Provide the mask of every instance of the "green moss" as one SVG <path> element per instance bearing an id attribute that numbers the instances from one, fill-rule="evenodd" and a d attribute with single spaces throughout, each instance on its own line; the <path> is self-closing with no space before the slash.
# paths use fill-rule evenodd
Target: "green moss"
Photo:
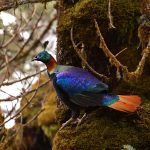
<path id="1" fill-rule="evenodd" d="M 76 149 L 85 150 L 89 149 L 90 150 L 108 149 L 115 150 L 120 150 L 123 145 L 129 144 L 138 149 L 142 148 L 146 150 L 150 147 L 148 142 L 150 139 L 150 114 L 146 112 L 150 110 L 146 110 L 149 109 L 147 103 L 145 103 L 144 106 L 144 111 L 139 112 L 138 119 L 136 115 L 130 116 L 127 115 L 113 110 L 105 109 L 100 109 L 92 113 L 86 121 L 82 124 L 76 128 L 73 124 L 67 127 L 63 130 L 57 133 L 54 139 L 53 144 L 53 150 L 72 150 Z"/>
<path id="2" fill-rule="evenodd" d="M 56 124 L 50 124 L 49 126 L 47 125 L 48 126 L 42 125 L 42 130 L 44 131 L 45 135 L 51 139 L 52 139 L 58 129 L 58 125 Z"/>

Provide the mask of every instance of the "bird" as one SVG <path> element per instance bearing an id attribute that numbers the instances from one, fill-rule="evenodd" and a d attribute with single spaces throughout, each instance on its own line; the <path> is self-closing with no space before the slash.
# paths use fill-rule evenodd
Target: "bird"
<path id="1" fill-rule="evenodd" d="M 71 117 L 66 122 L 62 124 L 60 130 L 71 123 L 72 122 L 77 122 L 77 124 L 81 124 L 82 120 L 84 120 L 87 116 L 90 113 L 97 108 L 101 107 L 102 106 L 106 106 L 119 111 L 121 112 L 132 113 L 136 112 L 140 107 L 141 101 L 141 97 L 137 95 L 113 95 L 108 92 L 109 88 L 107 84 L 104 83 L 98 79 L 89 72 L 88 71 L 78 67 L 72 66 L 62 65 L 58 65 L 56 61 L 51 54 L 48 53 L 46 49 L 48 42 L 44 42 L 44 50 L 36 55 L 33 59 L 33 61 L 39 61 L 43 62 L 46 66 L 47 68 L 47 72 L 49 77 L 53 83 L 54 88 L 56 91 L 57 95 L 62 102 L 63 103 L 71 110 Z M 84 111 L 84 115 L 80 118 L 79 118 L 81 110 Z"/>

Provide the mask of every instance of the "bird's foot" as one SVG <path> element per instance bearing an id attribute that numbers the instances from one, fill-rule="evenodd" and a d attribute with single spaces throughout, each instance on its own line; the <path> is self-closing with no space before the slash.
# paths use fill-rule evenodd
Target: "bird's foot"
<path id="1" fill-rule="evenodd" d="M 71 124 L 72 121 L 73 124 L 77 124 L 77 128 L 80 124 L 81 126 L 81 124 L 83 121 L 83 119 L 84 121 L 87 116 L 87 115 L 85 112 L 84 114 L 81 118 L 77 118 L 77 119 L 71 117 L 71 118 L 64 123 L 62 125 L 59 129 L 60 132 L 64 127 L 65 127 L 70 124 Z"/>
<path id="2" fill-rule="evenodd" d="M 87 114 L 85 112 L 84 114 L 81 118 L 77 118 L 73 123 L 74 124 L 78 127 L 80 124 L 81 126 L 81 124 L 83 121 L 83 119 L 84 121 L 87 116 Z"/>
<path id="3" fill-rule="evenodd" d="M 73 119 L 72 117 L 64 123 L 62 125 L 59 129 L 59 131 L 60 131 L 69 124 L 73 121 L 74 121 L 74 117 Z"/>
<path id="4" fill-rule="evenodd" d="M 78 118 L 78 122 L 77 126 L 81 125 L 81 124 L 86 117 L 87 117 L 87 113 L 83 113 L 85 114 L 79 119 Z"/>

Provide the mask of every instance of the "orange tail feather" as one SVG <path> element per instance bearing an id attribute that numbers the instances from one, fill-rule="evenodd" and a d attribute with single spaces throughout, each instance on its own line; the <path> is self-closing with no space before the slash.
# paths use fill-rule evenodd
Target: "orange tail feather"
<path id="1" fill-rule="evenodd" d="M 109 107 L 110 107 L 117 110 L 124 112 L 135 112 L 139 107 L 140 109 L 141 99 L 139 96 L 134 95 L 130 96 L 118 95 L 119 96 L 119 100 L 113 104 L 109 105 Z"/>

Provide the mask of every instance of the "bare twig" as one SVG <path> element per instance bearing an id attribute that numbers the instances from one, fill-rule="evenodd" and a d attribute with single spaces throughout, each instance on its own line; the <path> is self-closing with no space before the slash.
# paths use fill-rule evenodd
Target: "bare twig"
<path id="1" fill-rule="evenodd" d="M 39 82 L 37 88 L 32 91 L 31 89 L 31 91 L 35 93 L 32 95 L 32 96 L 27 102 L 24 106 L 21 106 L 23 107 L 19 109 L 19 110 L 15 115 L 11 116 L 10 117 L 9 119 L 5 121 L 1 124 L 0 123 L 0 127 L 4 125 L 4 124 L 8 122 L 12 119 L 16 118 L 22 111 L 23 113 L 23 111 L 31 102 L 35 96 L 39 88 Z M 21 97 L 23 97 L 22 94 Z M 24 96 L 25 96 L 25 95 L 24 94 Z"/>
<path id="2" fill-rule="evenodd" d="M 128 49 L 126 48 L 123 49 L 114 56 L 117 57 L 123 52 Z"/>
<path id="3" fill-rule="evenodd" d="M 113 23 L 113 17 L 111 13 L 111 4 L 112 0 L 109 0 L 108 5 L 108 12 L 109 24 L 109 28 L 116 28 Z"/>
<path id="4" fill-rule="evenodd" d="M 6 86 L 11 85 L 15 83 L 23 81 L 28 79 L 39 74 L 40 73 L 41 73 L 47 70 L 48 69 L 43 69 L 45 70 L 42 70 L 33 74 L 27 76 L 21 79 L 8 82 L 3 82 L 0 86 Z"/>
<path id="5" fill-rule="evenodd" d="M 142 74 L 143 73 L 145 64 L 148 57 L 150 53 L 150 45 L 148 44 L 146 48 L 143 50 L 142 55 L 143 53 L 141 60 L 140 60 L 138 65 L 135 71 L 130 73 L 130 76 L 134 76 L 132 78 L 134 77 L 139 78 Z"/>
<path id="6" fill-rule="evenodd" d="M 30 3 L 40 3 L 43 1 L 39 0 L 20 0 L 13 1 L 1 0 L 0 3 L 0 11 L 8 10 L 9 9 L 19 7 L 17 6 L 22 5 Z M 45 3 L 49 1 L 53 1 L 51 0 L 43 0 L 44 4 Z M 17 1 L 17 3 L 15 2 Z"/>
<path id="7" fill-rule="evenodd" d="M 35 89 L 28 91 L 22 95 L 14 96 L 16 97 L 11 97 L 3 99 L 0 99 L 0 102 L 7 101 L 12 101 L 16 99 L 20 98 L 27 95 L 36 91 L 36 89 Z M 49 83 L 50 79 L 46 81 L 37 88 L 40 88 L 44 86 L 48 83 Z"/>
<path id="8" fill-rule="evenodd" d="M 8 64 L 13 62 L 15 59 L 16 61 L 16 59 L 21 53 L 24 49 L 25 47 L 30 41 L 33 36 L 34 33 L 39 22 L 40 21 L 43 14 L 43 12 L 42 12 L 37 21 L 33 29 L 31 34 L 30 35 L 30 36 L 26 42 L 24 44 L 21 49 L 17 52 L 15 56 L 9 60 L 7 64 L 6 63 L 5 64 L 1 66 L 1 69 L 5 68 L 7 65 Z"/>
<path id="9" fill-rule="evenodd" d="M 36 119 L 45 109 L 46 108 L 43 108 L 39 110 L 27 123 L 23 124 L 23 126 L 26 126 Z"/>
<path id="10" fill-rule="evenodd" d="M 71 38 L 71 40 L 73 47 L 74 48 L 76 52 L 79 57 L 90 70 L 92 72 L 96 75 L 108 82 L 109 78 L 107 76 L 100 74 L 94 70 L 82 56 L 79 49 L 78 48 L 74 41 L 73 36 L 73 28 L 72 26 L 70 34 Z"/>
<path id="11" fill-rule="evenodd" d="M 100 29 L 96 20 L 94 20 L 96 29 L 97 29 L 97 34 L 100 38 L 100 43 L 99 48 L 101 48 L 106 56 L 107 57 L 109 58 L 110 64 L 115 66 L 117 68 L 117 72 L 121 71 L 119 70 L 121 69 L 123 75 L 123 79 L 128 82 L 130 82 L 134 80 L 132 79 L 137 79 L 142 75 L 144 68 L 146 60 L 148 57 L 150 52 L 150 48 L 149 44 L 150 42 L 149 42 L 147 47 L 146 48 L 143 52 L 143 55 L 138 65 L 136 70 L 133 72 L 129 72 L 126 66 L 122 65 L 117 59 L 111 52 L 108 48 L 102 35 Z"/>
<path id="12" fill-rule="evenodd" d="M 15 34 L 13 34 L 13 35 L 6 43 L 2 44 L 2 46 L 0 48 L 5 48 L 6 47 L 14 41 L 14 40 L 18 35 L 29 23 L 33 18 L 35 14 L 36 10 L 34 6 L 34 9 L 33 9 L 31 17 L 27 20 L 25 24 L 21 27 L 21 23 L 16 30 Z"/>
<path id="13" fill-rule="evenodd" d="M 104 54 L 108 57 L 111 64 L 116 66 L 116 67 L 119 71 L 119 68 L 121 68 L 124 74 L 125 75 L 126 75 L 128 71 L 126 66 L 122 65 L 111 52 L 108 48 L 100 31 L 100 29 L 96 20 L 97 19 L 94 19 L 96 30 L 97 28 L 97 33 L 100 38 L 100 43 L 99 47 L 103 50 Z"/>

